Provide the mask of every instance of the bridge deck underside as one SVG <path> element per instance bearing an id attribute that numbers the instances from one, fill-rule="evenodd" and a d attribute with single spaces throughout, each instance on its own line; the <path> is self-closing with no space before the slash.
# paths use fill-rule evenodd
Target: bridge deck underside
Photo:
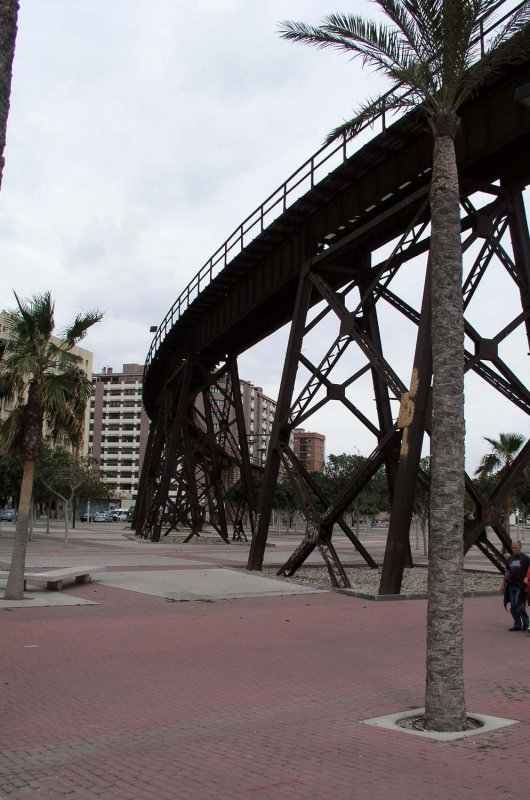
<path id="1" fill-rule="evenodd" d="M 375 138 L 296 203 L 245 248 L 201 294 L 176 323 L 161 345 L 146 374 L 143 400 L 149 415 L 154 413 L 161 387 L 179 363 L 193 351 L 214 362 L 222 360 L 226 353 L 242 352 L 292 319 L 298 277 L 302 265 L 318 255 L 325 244 L 340 244 L 348 264 L 356 263 L 400 234 L 428 191 L 432 161 L 432 137 L 419 113 L 412 113 Z M 527 110 L 514 102 L 515 88 L 530 81 L 530 63 L 515 68 L 462 109 L 462 132 L 457 139 L 457 152 L 463 189 L 501 179 L 524 187 L 530 180 L 529 138 L 530 134 L 530 116 Z M 346 283 L 350 276 L 341 272 L 329 277 L 335 289 Z"/>

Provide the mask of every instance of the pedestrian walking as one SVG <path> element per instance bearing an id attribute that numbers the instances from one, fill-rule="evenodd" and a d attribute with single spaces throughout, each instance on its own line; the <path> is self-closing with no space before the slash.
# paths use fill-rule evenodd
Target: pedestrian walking
<path id="1" fill-rule="evenodd" d="M 504 594 L 505 609 L 509 601 L 513 624 L 509 631 L 528 631 L 529 619 L 526 607 L 526 589 L 530 564 L 530 557 L 523 553 L 520 541 L 512 542 L 512 553 L 508 559 L 504 580 L 501 590 Z"/>

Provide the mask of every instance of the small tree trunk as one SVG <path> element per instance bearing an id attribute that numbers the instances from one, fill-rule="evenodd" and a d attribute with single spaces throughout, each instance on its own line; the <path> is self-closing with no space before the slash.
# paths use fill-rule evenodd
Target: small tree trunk
<path id="1" fill-rule="evenodd" d="M 423 555 L 427 557 L 428 551 L 428 538 L 427 534 L 428 524 L 428 517 L 426 514 L 422 514 L 421 519 L 421 528 L 423 544 Z"/>
<path id="2" fill-rule="evenodd" d="M 68 547 L 68 534 L 69 530 L 68 523 L 69 505 L 68 501 L 65 501 L 64 508 L 64 547 Z"/>
<path id="3" fill-rule="evenodd" d="M 14 544 L 8 579 L 4 598 L 8 600 L 21 600 L 24 596 L 24 576 L 27 542 L 31 510 L 33 482 L 35 463 L 34 459 L 25 459 L 23 467 L 23 474 L 19 502 Z"/>

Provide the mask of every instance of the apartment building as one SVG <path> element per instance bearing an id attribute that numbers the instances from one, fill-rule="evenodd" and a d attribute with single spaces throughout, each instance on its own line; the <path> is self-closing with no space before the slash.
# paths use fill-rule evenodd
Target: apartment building
<path id="1" fill-rule="evenodd" d="M 139 364 L 123 364 L 121 371 L 115 371 L 109 366 L 94 374 L 92 380 L 94 389 L 90 404 L 89 441 L 89 449 L 98 466 L 100 479 L 114 488 L 115 497 L 121 500 L 123 505 L 128 507 L 135 498 L 148 437 L 149 421 L 142 402 L 142 382 L 144 366 Z"/>
<path id="2" fill-rule="evenodd" d="M 71 352 L 79 357 L 79 366 L 85 373 L 90 380 L 92 380 L 93 355 L 91 351 L 78 346 L 73 346 Z M 80 455 L 87 456 L 89 448 L 89 405 L 87 402 L 84 425 L 82 442 L 80 450 Z M 7 339 L 9 335 L 9 328 L 6 322 L 5 315 L 5 311 L 0 311 L 0 339 Z M 4 419 L 10 414 L 12 410 L 8 404 L 0 403 L 0 419 Z M 58 446 L 64 447 L 68 450 L 69 445 L 66 439 L 56 441 L 52 443 Z M 43 436 L 52 445 L 50 434 L 45 425 Z M 59 342 L 56 336 L 51 338 L 56 342 Z"/>
<path id="3" fill-rule="evenodd" d="M 277 402 L 264 394 L 262 387 L 254 386 L 251 382 L 240 379 L 241 397 L 249 453 L 251 462 L 257 466 L 264 465 Z M 225 397 L 223 380 L 218 387 L 214 385 L 211 389 L 211 396 L 215 404 L 222 409 L 226 402 Z M 230 429 L 237 443 L 238 437 L 233 406 L 231 406 L 229 412 Z M 204 410 L 202 397 L 198 395 L 196 406 L 201 414 Z M 218 431 L 219 423 L 213 418 L 214 430 Z"/>
<path id="4" fill-rule="evenodd" d="M 240 380 L 241 387 L 242 403 L 251 462 L 259 466 L 264 465 L 276 409 L 277 402 L 273 399 L 264 394 L 262 387 L 254 386 L 250 381 Z"/>
<path id="5" fill-rule="evenodd" d="M 142 403 L 142 388 L 143 364 L 123 364 L 122 371 L 116 371 L 111 367 L 106 367 L 94 374 L 92 380 L 94 389 L 90 404 L 89 439 L 89 451 L 97 463 L 101 480 L 115 488 L 115 497 L 120 499 L 123 505 L 130 505 L 136 496 L 148 435 L 149 421 Z M 240 380 L 241 396 L 251 462 L 257 466 L 264 466 L 277 404 L 275 400 L 264 394 L 262 387 L 254 386 L 250 381 Z M 296 429 L 292 438 L 293 450 L 310 471 L 321 470 L 325 459 L 325 435 Z M 211 390 L 213 401 L 221 406 L 225 403 L 222 386 Z M 198 411 L 203 411 L 201 397 L 197 402 Z M 237 439 L 236 427 L 232 424 L 231 428 Z M 214 428 L 219 425 L 214 418 Z M 233 420 L 233 408 L 229 415 Z"/>
<path id="6" fill-rule="evenodd" d="M 325 435 L 315 432 L 306 431 L 302 428 L 294 429 L 294 444 L 293 449 L 295 454 L 309 472 L 319 471 L 323 468 L 325 461 L 325 443 L 326 439 Z"/>

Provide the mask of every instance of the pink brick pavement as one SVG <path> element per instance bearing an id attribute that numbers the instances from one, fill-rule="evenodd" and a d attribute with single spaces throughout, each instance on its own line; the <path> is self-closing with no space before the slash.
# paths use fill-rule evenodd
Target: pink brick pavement
<path id="1" fill-rule="evenodd" d="M 16 609 L 2 612 L 0 796 L 16 800 L 56 799 L 161 800 L 343 800 L 390 797 L 394 800 L 521 798 L 527 796 L 530 771 L 525 765 L 530 729 L 529 634 L 508 634 L 509 620 L 498 597 L 466 599 L 466 666 L 468 710 L 522 720 L 521 724 L 447 745 L 365 726 L 361 720 L 423 704 L 425 629 L 425 601 L 369 602 L 333 593 L 188 603 L 179 603 L 95 584 L 67 589 L 70 593 L 99 601 L 97 606 Z"/>

